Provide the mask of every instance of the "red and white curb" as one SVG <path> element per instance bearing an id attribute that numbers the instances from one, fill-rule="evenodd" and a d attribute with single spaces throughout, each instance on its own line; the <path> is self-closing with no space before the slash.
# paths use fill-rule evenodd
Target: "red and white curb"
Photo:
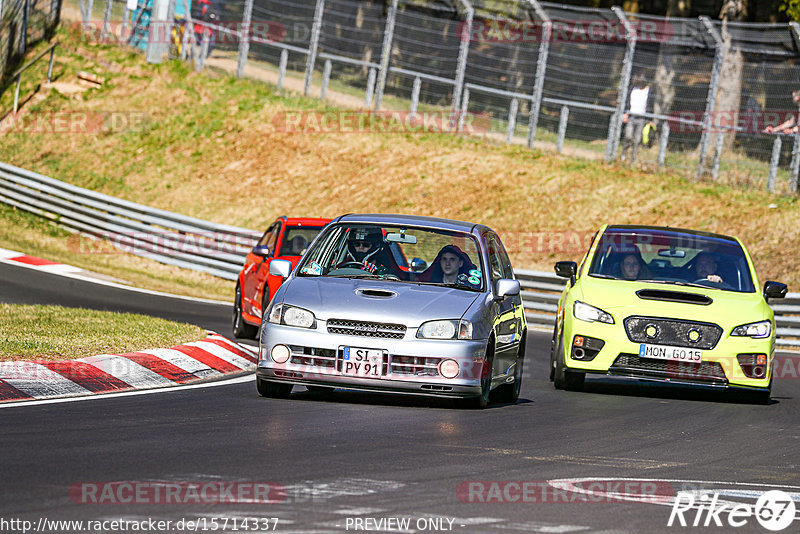
<path id="1" fill-rule="evenodd" d="M 0 362 L 0 402 L 88 395 L 172 386 L 189 382 L 220 377 L 252 371 L 257 363 L 257 352 L 249 347 L 238 344 L 216 333 L 208 332 L 208 336 L 202 340 L 173 347 L 169 349 L 155 349 L 116 355 L 100 355 L 66 361 L 24 361 Z"/>

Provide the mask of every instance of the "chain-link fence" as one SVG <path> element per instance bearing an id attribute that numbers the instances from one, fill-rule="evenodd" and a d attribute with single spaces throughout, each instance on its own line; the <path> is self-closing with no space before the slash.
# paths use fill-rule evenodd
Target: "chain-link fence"
<path id="1" fill-rule="evenodd" d="M 529 0 L 370 0 L 242 0 L 215 4 L 220 20 L 195 19 L 194 26 L 211 34 L 211 55 L 237 60 L 237 74 L 242 76 L 245 64 L 278 72 L 279 86 L 289 75 L 303 79 L 304 93 L 325 96 L 329 90 L 362 97 L 365 109 L 405 109 L 412 115 L 429 111 L 461 112 L 460 125 L 466 116 L 488 117 L 484 132 L 509 142 L 551 147 L 609 161 L 621 158 L 645 168 L 670 167 L 693 179 L 702 178 L 784 193 L 797 193 L 800 137 L 797 127 L 800 81 L 798 68 L 800 29 L 796 24 L 726 24 L 706 18 L 678 19 L 625 13 L 620 9 L 589 8 Z M 141 6 L 162 0 L 138 0 Z"/>
<path id="2" fill-rule="evenodd" d="M 19 66 L 19 61 L 30 47 L 47 38 L 58 24 L 61 7 L 61 0 L 0 0 L 0 93 L 10 82 L 10 75 L 15 68 Z"/>

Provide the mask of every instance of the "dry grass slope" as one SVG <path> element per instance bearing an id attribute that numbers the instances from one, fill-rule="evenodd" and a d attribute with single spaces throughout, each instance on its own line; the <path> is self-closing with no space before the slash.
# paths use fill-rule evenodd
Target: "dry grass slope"
<path id="1" fill-rule="evenodd" d="M 708 183 L 693 183 L 669 174 L 642 174 L 630 168 L 487 143 L 463 137 L 429 134 L 333 134 L 285 133 L 276 128 L 276 116 L 287 110 L 329 110 L 324 103 L 295 97 L 279 98 L 271 86 L 221 75 L 197 74 L 174 62 L 158 66 L 144 65 L 142 57 L 108 47 L 80 43 L 74 33 L 64 38 L 73 51 L 58 57 L 67 79 L 75 70 L 90 70 L 109 79 L 103 87 L 71 99 L 53 93 L 29 113 L 60 110 L 146 111 L 148 124 L 140 131 L 69 135 L 10 133 L 0 137 L 0 154 L 11 163 L 110 194 L 202 218 L 259 229 L 279 214 L 333 217 L 346 212 L 389 212 L 418 214 L 484 222 L 502 233 L 516 266 L 550 270 L 555 259 L 580 259 L 586 238 L 604 223 L 629 223 L 692 228 L 740 236 L 753 254 L 761 280 L 778 279 L 800 288 L 800 210 L 795 199 Z"/>

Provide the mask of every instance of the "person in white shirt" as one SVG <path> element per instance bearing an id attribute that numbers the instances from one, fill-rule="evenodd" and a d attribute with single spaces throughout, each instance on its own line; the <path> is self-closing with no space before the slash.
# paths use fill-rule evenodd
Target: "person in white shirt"
<path id="1" fill-rule="evenodd" d="M 647 111 L 648 102 L 650 87 L 643 76 L 640 74 L 635 76 L 632 83 L 633 87 L 630 93 L 629 108 L 628 112 L 623 115 L 623 123 L 625 123 L 624 139 L 622 150 L 622 159 L 625 160 L 630 151 L 631 161 L 635 161 L 639 146 L 642 140 L 642 133 L 646 120 L 644 115 Z"/>

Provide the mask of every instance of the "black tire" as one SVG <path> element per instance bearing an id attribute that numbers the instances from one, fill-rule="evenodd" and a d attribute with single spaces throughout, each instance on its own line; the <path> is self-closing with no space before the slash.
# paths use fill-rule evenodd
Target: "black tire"
<path id="1" fill-rule="evenodd" d="M 288 398 L 290 395 L 293 388 L 293 384 L 286 384 L 266 381 L 257 377 L 256 380 L 258 394 L 264 397 L 277 398 Z"/>
<path id="2" fill-rule="evenodd" d="M 491 392 L 491 384 L 493 367 L 494 353 L 494 346 L 493 343 L 487 348 L 487 354 L 481 372 L 481 394 L 475 397 L 466 398 L 461 401 L 463 407 L 471 409 L 484 409 L 489 405 Z"/>
<path id="3" fill-rule="evenodd" d="M 555 378 L 555 370 L 556 364 L 555 359 L 556 347 L 556 343 L 557 331 L 558 327 L 557 324 L 554 328 L 553 336 L 551 340 L 550 364 L 549 379 L 552 383 Z"/>
<path id="4" fill-rule="evenodd" d="M 583 389 L 585 378 L 585 373 L 567 370 L 564 363 L 563 346 L 563 339 L 559 336 L 559 340 L 554 358 L 555 361 L 554 384 L 555 389 L 563 389 L 571 391 L 579 391 Z"/>
<path id="5" fill-rule="evenodd" d="M 520 345 L 515 365 L 514 382 L 502 385 L 494 392 L 494 399 L 502 403 L 512 404 L 516 403 L 520 395 L 522 379 L 524 370 L 524 365 L 525 345 L 524 340 Z"/>
<path id="6" fill-rule="evenodd" d="M 238 338 L 255 338 L 259 331 L 258 327 L 246 323 L 242 315 L 242 298 L 240 286 L 237 282 L 233 307 L 232 320 L 232 327 L 233 335 Z"/>
<path id="7" fill-rule="evenodd" d="M 766 405 L 770 405 L 772 382 L 772 377 L 766 391 L 758 391 L 750 392 L 750 399 L 753 404 Z"/>

